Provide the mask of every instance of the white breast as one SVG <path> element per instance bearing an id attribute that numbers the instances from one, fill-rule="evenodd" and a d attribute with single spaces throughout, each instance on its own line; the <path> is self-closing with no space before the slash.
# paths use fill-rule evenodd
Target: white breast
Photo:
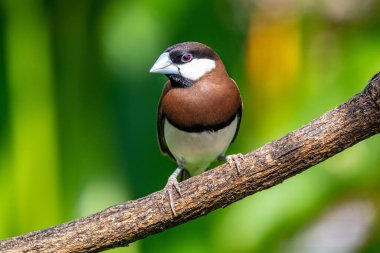
<path id="1" fill-rule="evenodd" d="M 191 133 L 177 129 L 165 119 L 164 126 L 164 135 L 166 143 L 170 151 L 178 162 L 183 162 L 186 168 L 192 176 L 199 174 L 206 170 L 209 166 L 211 162 L 215 161 L 219 155 L 224 155 L 233 138 L 236 131 L 238 119 L 236 117 L 230 124 L 224 128 L 217 131 L 207 131 L 196 133 Z"/>

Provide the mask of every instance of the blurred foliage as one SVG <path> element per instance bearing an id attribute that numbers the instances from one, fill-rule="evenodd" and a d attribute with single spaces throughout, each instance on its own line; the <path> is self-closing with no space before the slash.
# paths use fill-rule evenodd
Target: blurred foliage
<path id="1" fill-rule="evenodd" d="M 362 90 L 368 79 L 380 69 L 380 18 L 380 2 L 373 0 L 362 0 L 359 6 L 355 0 L 298 0 L 210 0 L 206 1 L 142 0 L 77 1 L 67 0 L 0 0 L 0 239 L 51 226 L 95 212 L 114 204 L 141 197 L 163 187 L 175 164 L 160 154 L 156 140 L 156 107 L 165 78 L 148 74 L 148 70 L 162 51 L 168 46 L 181 41 L 198 41 L 211 46 L 222 58 L 230 74 L 238 82 L 244 101 L 244 112 L 240 135 L 229 153 L 250 151 L 303 125 Z M 245 199 L 227 208 L 133 244 L 127 248 L 110 250 L 114 252 L 364 252 L 377 252 L 380 244 L 380 199 L 378 195 L 380 178 L 379 135 L 347 150 L 333 158 L 273 188 Z M 340 234 L 342 229 L 353 233 Z"/>

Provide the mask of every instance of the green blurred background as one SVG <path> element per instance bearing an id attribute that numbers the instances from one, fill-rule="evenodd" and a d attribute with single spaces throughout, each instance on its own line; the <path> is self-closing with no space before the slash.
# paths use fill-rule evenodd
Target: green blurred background
<path id="1" fill-rule="evenodd" d="M 162 51 L 172 44 L 184 41 L 198 41 L 213 47 L 223 60 L 230 74 L 238 82 L 244 101 L 244 111 L 240 134 L 228 153 L 247 152 L 284 135 L 317 117 L 361 91 L 367 82 L 380 68 L 380 2 L 375 0 L 251 0 L 194 0 L 190 1 L 166 0 L 106 0 L 0 0 L 0 239 L 55 225 L 96 212 L 109 206 L 144 196 L 163 187 L 176 165 L 160 154 L 156 138 L 156 108 L 165 77 L 148 74 L 149 69 Z M 333 158 L 275 187 L 193 221 L 112 252 L 301 252 L 380 252 L 380 137 L 376 136 L 347 150 Z"/>

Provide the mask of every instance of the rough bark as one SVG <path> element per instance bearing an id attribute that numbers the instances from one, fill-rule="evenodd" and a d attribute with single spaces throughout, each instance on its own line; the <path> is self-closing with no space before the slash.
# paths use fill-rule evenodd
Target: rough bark
<path id="1" fill-rule="evenodd" d="M 175 195 L 175 202 L 178 215 L 174 218 L 167 202 L 163 207 L 161 201 L 161 190 L 142 198 L 111 207 L 89 216 L 53 227 L 0 241 L 0 252 L 97 252 L 110 248 L 127 245 L 135 241 L 204 215 L 218 208 L 227 206 L 247 196 L 280 183 L 284 180 L 301 172 L 323 161 L 349 147 L 367 138 L 380 132 L 380 76 L 378 72 L 370 81 L 364 90 L 345 103 L 326 113 L 317 119 L 279 139 L 265 145 L 245 155 L 245 160 L 241 162 L 241 174 L 238 176 L 235 168 L 221 166 L 180 183 L 183 195 L 181 199 Z"/>

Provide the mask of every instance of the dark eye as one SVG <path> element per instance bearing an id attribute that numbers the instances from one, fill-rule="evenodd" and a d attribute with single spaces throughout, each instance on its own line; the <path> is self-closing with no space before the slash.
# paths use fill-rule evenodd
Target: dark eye
<path id="1" fill-rule="evenodd" d="M 191 61 L 193 57 L 191 54 L 183 54 L 181 58 L 181 61 L 185 63 Z"/>

